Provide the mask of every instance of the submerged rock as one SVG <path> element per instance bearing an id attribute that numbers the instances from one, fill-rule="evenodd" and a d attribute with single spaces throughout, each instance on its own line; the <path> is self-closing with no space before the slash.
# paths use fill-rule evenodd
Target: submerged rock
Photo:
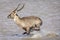
<path id="1" fill-rule="evenodd" d="M 46 36 L 52 38 L 60 36 L 56 33 L 48 33 Z"/>

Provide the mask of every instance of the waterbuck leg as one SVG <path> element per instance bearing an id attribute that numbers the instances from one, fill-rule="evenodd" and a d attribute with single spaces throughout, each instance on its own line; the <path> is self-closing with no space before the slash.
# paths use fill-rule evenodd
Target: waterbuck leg
<path id="1" fill-rule="evenodd" d="M 30 32 L 34 31 L 33 30 L 33 26 L 31 27 L 30 28 Z"/>
<path id="2" fill-rule="evenodd" d="M 36 31 L 40 31 L 40 29 L 33 29 Z"/>
<path id="3" fill-rule="evenodd" d="M 27 35 L 31 34 L 30 33 L 30 29 L 31 30 L 29 26 L 27 29 Z"/>
<path id="4" fill-rule="evenodd" d="M 38 31 L 40 31 L 40 27 L 39 26 L 34 28 L 33 29 L 33 30 Z"/>
<path id="5" fill-rule="evenodd" d="M 23 34 L 27 34 L 26 30 L 27 32 L 26 28 L 22 28 L 26 31 L 22 34 L 25 35 Z"/>
<path id="6" fill-rule="evenodd" d="M 35 30 L 36 31 L 40 31 L 40 24 L 39 24 L 35 25 L 34 31 Z"/>
<path id="7" fill-rule="evenodd" d="M 24 35 L 25 34 L 29 35 L 33 27 L 30 27 L 26 28 L 22 28 L 26 31 L 22 34 Z"/>

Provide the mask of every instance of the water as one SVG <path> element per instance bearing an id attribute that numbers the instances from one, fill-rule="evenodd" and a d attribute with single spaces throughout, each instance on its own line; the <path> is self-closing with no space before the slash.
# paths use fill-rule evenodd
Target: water
<path id="1" fill-rule="evenodd" d="M 43 40 L 50 40 L 48 39 L 55 40 L 59 40 L 60 38 L 60 4 L 60 0 L 1 0 L 0 3 L 0 40 L 18 40 L 16 39 L 20 40 L 18 39 L 24 40 L 26 36 L 26 39 L 27 40 L 28 40 L 29 37 L 29 39 L 34 40 L 30 38 L 32 38 L 36 37 L 34 38 L 38 37 L 36 36 L 41 37 L 37 39 L 40 40 L 40 39 Z M 7 18 L 7 17 L 11 12 L 11 11 L 15 9 L 20 2 L 22 7 L 22 4 L 25 4 L 25 7 L 19 12 L 18 13 L 19 16 L 21 17 L 28 16 L 32 15 L 37 16 L 41 18 L 43 22 L 43 25 L 41 27 L 41 31 L 39 32 L 33 32 L 34 35 L 27 36 L 28 35 L 23 35 L 21 34 L 25 31 L 23 30 L 16 25 L 13 20 Z M 55 36 L 51 37 L 46 36 L 49 34 L 49 36 L 51 32 L 51 36 L 53 34 L 59 35 L 59 36 L 53 37 Z M 35 38 L 35 40 L 36 40 L 36 39 Z"/>

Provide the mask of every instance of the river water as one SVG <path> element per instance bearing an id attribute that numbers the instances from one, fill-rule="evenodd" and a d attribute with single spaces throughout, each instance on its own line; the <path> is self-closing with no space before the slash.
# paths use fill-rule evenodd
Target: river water
<path id="1" fill-rule="evenodd" d="M 51 40 L 49 39 L 54 40 L 59 40 L 60 36 L 60 0 L 0 0 L 0 40 L 18 40 L 16 39 L 20 40 L 25 40 L 25 37 L 27 38 L 26 40 L 30 40 L 28 39 L 34 40 L 32 39 L 31 38 L 32 37 L 36 37 L 34 38 L 38 37 L 35 35 L 39 35 L 41 38 L 41 40 Z M 41 31 L 39 32 L 33 32 L 34 35 L 26 36 L 28 35 L 23 35 L 21 34 L 25 31 L 23 30 L 17 26 L 13 20 L 7 18 L 7 17 L 12 11 L 13 10 L 14 10 L 20 2 L 21 6 L 24 4 L 25 4 L 24 8 L 20 11 L 16 13 L 21 17 L 30 16 L 34 15 L 32 16 L 37 16 L 41 18 L 43 22 L 42 26 L 41 27 Z M 55 37 L 51 38 L 53 37 L 48 38 L 46 35 L 50 33 L 51 34 L 55 34 L 59 36 L 57 37 Z M 38 40 L 40 40 L 40 38 L 38 38 Z M 36 40 L 37 40 L 37 39 L 33 39 Z M 29 38 L 27 37 L 31 37 Z M 24 39 L 22 39 L 22 38 L 23 38 Z"/>

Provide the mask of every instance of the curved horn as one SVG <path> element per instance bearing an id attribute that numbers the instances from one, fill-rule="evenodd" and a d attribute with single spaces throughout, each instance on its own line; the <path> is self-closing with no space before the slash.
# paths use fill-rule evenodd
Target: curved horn
<path id="1" fill-rule="evenodd" d="M 23 4 L 23 5 L 19 10 L 18 8 L 17 12 L 23 9 L 25 4 Z"/>
<path id="2" fill-rule="evenodd" d="M 17 7 L 14 11 L 16 11 L 20 5 L 19 3 Z"/>

